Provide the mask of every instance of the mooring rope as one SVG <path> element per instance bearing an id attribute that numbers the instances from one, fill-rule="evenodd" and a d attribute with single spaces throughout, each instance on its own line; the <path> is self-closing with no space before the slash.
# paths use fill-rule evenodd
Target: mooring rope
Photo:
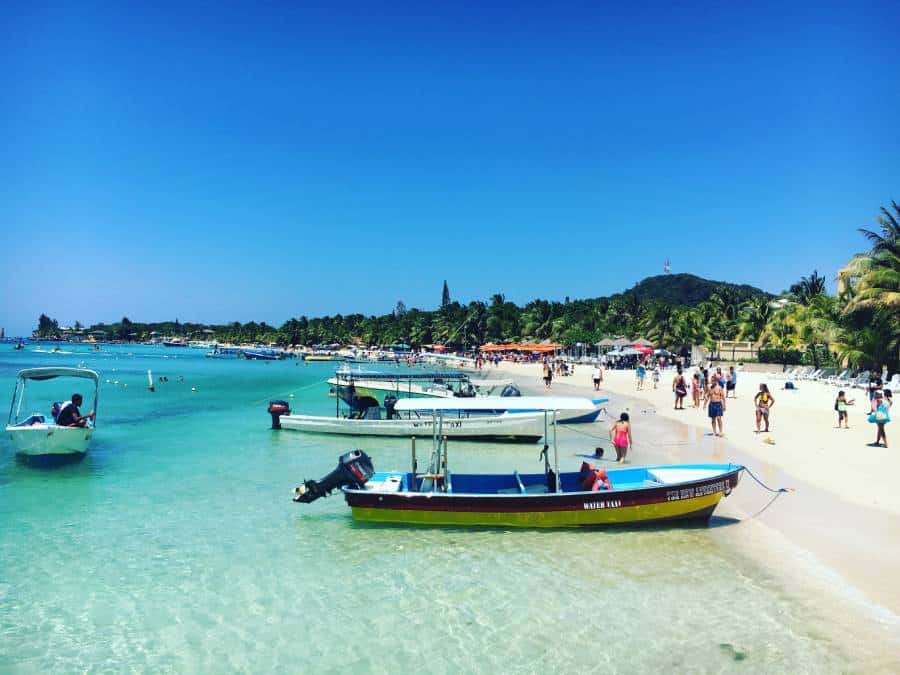
<path id="1" fill-rule="evenodd" d="M 766 490 L 772 493 L 778 494 L 783 493 L 794 492 L 794 488 L 786 488 L 784 487 L 776 489 L 772 488 L 765 483 L 754 474 L 748 467 L 744 466 L 743 469 L 745 471 L 762 487 Z"/>
<path id="2" fill-rule="evenodd" d="M 251 401 L 254 405 L 274 398 L 286 396 L 318 386 L 327 383 L 328 379 L 326 379 L 319 381 L 291 390 L 280 393 L 272 394 L 266 396 L 262 398 Z"/>

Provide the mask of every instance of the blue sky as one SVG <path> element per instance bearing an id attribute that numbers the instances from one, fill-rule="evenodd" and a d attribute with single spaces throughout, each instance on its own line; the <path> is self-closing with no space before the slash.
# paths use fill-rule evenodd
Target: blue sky
<path id="1" fill-rule="evenodd" d="M 779 291 L 814 268 L 829 276 L 864 243 L 855 228 L 872 225 L 879 206 L 900 197 L 900 52 L 898 3 L 746 3 L 607 5 L 603 3 L 345 3 L 336 8 L 302 8 L 293 3 L 51 3 L 6 3 L 0 33 L 0 278 L 3 284 L 0 319 L 8 334 L 29 332 L 43 311 L 65 323 L 110 320 L 282 321 L 303 314 L 390 312 L 397 300 L 426 309 L 437 306 L 445 277 L 454 298 L 465 302 L 500 292 L 513 300 L 605 296 L 660 271 L 666 256 L 677 270 Z"/>

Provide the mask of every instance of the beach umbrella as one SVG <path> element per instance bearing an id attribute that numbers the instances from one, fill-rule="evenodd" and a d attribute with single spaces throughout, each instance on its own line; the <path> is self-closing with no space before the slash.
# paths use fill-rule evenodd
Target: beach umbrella
<path id="1" fill-rule="evenodd" d="M 663 348 L 661 348 L 654 350 L 654 354 L 663 356 L 667 356 L 671 354 L 669 351 Z"/>
<path id="2" fill-rule="evenodd" d="M 618 338 L 612 341 L 613 346 L 618 346 L 622 347 L 629 346 L 632 342 L 626 338 Z"/>
<path id="3" fill-rule="evenodd" d="M 609 338 L 605 338 L 596 343 L 596 346 L 601 347 L 611 347 L 615 345 L 615 341 Z"/>
<path id="4" fill-rule="evenodd" d="M 647 347 L 655 347 L 655 344 L 653 342 L 643 338 L 639 338 L 632 341 L 632 345 L 636 347 L 642 346 Z"/>
<path id="5" fill-rule="evenodd" d="M 639 345 L 634 348 L 634 351 L 638 352 L 642 354 L 650 354 L 654 351 L 650 348 Z"/>

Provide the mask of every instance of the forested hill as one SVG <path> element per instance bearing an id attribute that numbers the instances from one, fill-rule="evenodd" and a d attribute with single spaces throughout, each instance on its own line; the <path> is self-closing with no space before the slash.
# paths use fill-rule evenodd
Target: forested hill
<path id="1" fill-rule="evenodd" d="M 710 299 L 715 294 L 721 292 L 723 288 L 729 289 L 733 295 L 743 299 L 761 296 L 774 297 L 760 289 L 746 284 L 741 285 L 705 279 L 692 274 L 680 273 L 653 276 L 646 278 L 621 295 L 633 296 L 642 301 L 656 301 L 668 304 L 695 306 Z"/>

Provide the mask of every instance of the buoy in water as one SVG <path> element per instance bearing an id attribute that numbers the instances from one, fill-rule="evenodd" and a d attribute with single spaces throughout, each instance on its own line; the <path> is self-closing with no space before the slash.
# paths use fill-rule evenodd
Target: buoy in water
<path id="1" fill-rule="evenodd" d="M 192 387 L 191 390 L 192 392 L 196 392 L 197 390 L 197 388 L 196 387 Z"/>

